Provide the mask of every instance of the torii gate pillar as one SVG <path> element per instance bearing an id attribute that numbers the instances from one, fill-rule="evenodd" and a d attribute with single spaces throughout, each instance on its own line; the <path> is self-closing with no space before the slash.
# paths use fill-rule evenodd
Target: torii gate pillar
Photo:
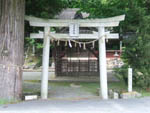
<path id="1" fill-rule="evenodd" d="M 103 98 L 101 99 L 108 99 L 108 93 L 107 78 L 107 71 L 106 56 L 106 51 L 105 36 L 104 38 L 105 33 L 105 29 L 104 27 L 100 27 L 98 28 L 99 32 L 99 37 L 101 37 L 99 40 L 99 68 L 100 74 L 99 72 L 100 76 L 100 92 L 99 92 L 101 97 Z"/>
<path id="2" fill-rule="evenodd" d="M 42 66 L 43 66 L 42 70 L 41 85 L 41 98 L 43 99 L 47 99 L 48 97 L 48 74 L 49 64 L 49 60 L 50 46 L 50 36 L 49 38 L 48 34 L 50 31 L 50 27 L 45 27 L 44 30 L 44 39 L 43 46 L 45 47 L 43 47 Z"/>

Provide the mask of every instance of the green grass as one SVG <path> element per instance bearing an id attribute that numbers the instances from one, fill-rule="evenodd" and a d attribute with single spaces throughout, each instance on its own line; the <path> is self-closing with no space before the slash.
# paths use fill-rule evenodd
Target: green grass
<path id="1" fill-rule="evenodd" d="M 142 94 L 142 97 L 150 96 L 150 91 L 146 91 L 145 89 L 137 87 L 135 87 L 132 89 Z"/>
<path id="2" fill-rule="evenodd" d="M 82 86 L 80 87 L 81 89 L 92 93 L 96 95 L 98 95 L 99 88 L 100 84 L 97 82 L 75 82 L 76 83 Z M 108 85 L 108 89 L 111 89 L 116 90 L 121 92 L 125 92 L 127 91 L 127 87 L 124 83 L 118 82 L 109 82 Z M 59 86 L 70 87 L 70 84 L 74 82 L 71 82 L 49 82 L 49 85 L 52 86 Z M 142 94 L 142 97 L 150 96 L 150 91 L 147 91 L 141 88 L 137 87 L 133 87 L 133 91 L 136 91 Z M 38 93 L 38 94 L 40 93 L 40 89 L 25 89 L 25 87 L 23 92 L 26 93 Z M 9 104 L 15 103 L 15 101 L 11 101 L 0 99 L 0 105 Z M 38 83 L 41 81 L 37 81 L 33 80 L 34 81 L 26 81 L 29 82 L 34 83 Z"/>
<path id="3" fill-rule="evenodd" d="M 13 104 L 19 102 L 19 101 L 12 100 L 0 99 L 0 105 L 11 104 Z"/>
<path id="4" fill-rule="evenodd" d="M 83 89 L 85 89 L 85 90 L 95 94 L 98 95 L 100 84 L 98 83 L 79 83 L 81 84 Z M 126 86 L 122 83 L 118 82 L 111 82 L 109 83 L 108 84 L 108 89 L 118 90 L 117 91 L 119 90 L 120 91 L 125 91 L 126 90 Z"/>
<path id="5" fill-rule="evenodd" d="M 85 90 L 97 95 L 98 94 L 98 90 L 100 85 L 98 82 L 92 82 L 94 83 L 90 82 L 88 83 L 86 82 L 79 82 L 78 84 L 82 86 L 81 89 Z M 123 83 L 119 82 L 109 82 L 108 85 L 108 89 L 111 89 L 116 90 L 120 92 L 127 92 L 128 88 L 126 87 L 128 86 Z M 143 97 L 148 96 L 150 96 L 150 91 L 145 91 L 147 90 L 137 87 L 133 87 L 133 91 L 136 91 L 142 94 Z M 63 86 L 70 86 L 70 83 L 68 82 L 53 82 L 55 83 L 50 83 L 50 85 L 55 85 L 60 86 L 58 85 Z"/>
<path id="6" fill-rule="evenodd" d="M 126 87 L 128 86 L 123 83 L 119 82 L 117 82 L 113 83 L 115 82 L 111 83 L 108 84 L 109 88 L 109 89 L 113 89 L 120 90 L 122 92 L 127 92 L 128 88 Z M 136 91 L 142 94 L 142 97 L 150 96 L 150 91 L 146 91 L 145 89 L 138 87 L 133 87 L 133 91 Z"/>
<path id="7" fill-rule="evenodd" d="M 6 100 L 0 99 L 0 105 L 6 104 L 10 103 Z"/>
<path id="8" fill-rule="evenodd" d="M 99 82 L 53 82 L 49 82 L 49 85 L 52 86 L 59 86 L 70 87 L 70 84 L 72 83 L 76 83 L 80 85 L 81 85 L 81 89 L 82 89 L 84 90 L 92 93 L 98 95 L 99 87 L 100 86 Z M 115 91 L 123 92 L 127 92 L 127 87 L 124 83 L 118 82 L 109 82 L 108 85 L 108 89 L 117 90 Z M 148 96 L 150 96 L 150 91 L 147 91 L 141 88 L 137 87 L 133 87 L 133 91 L 136 91 L 142 94 L 143 97 Z M 37 92 L 36 89 L 24 89 L 24 92 L 35 92 L 33 93 L 38 92 L 39 94 L 40 90 L 39 88 Z M 34 83 L 38 83 L 41 81 L 29 81 Z"/>
<path id="9" fill-rule="evenodd" d="M 98 95 L 99 83 L 93 83 L 95 82 L 91 83 L 92 82 L 88 83 L 81 82 L 80 84 L 82 87 L 81 88 L 86 91 L 90 92 L 96 95 Z"/>
<path id="10" fill-rule="evenodd" d="M 60 86 L 69 87 L 71 83 L 69 82 L 49 82 L 49 85 L 52 86 Z"/>

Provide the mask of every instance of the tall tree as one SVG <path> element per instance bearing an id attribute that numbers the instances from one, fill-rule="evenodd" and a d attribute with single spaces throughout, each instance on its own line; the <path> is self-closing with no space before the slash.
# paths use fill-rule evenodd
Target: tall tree
<path id="1" fill-rule="evenodd" d="M 20 99 L 20 98 L 22 94 L 22 67 L 24 59 L 23 57 L 24 55 L 24 17 L 25 7 L 24 9 L 25 4 L 25 0 L 0 0 L 0 98 L 3 99 Z"/>

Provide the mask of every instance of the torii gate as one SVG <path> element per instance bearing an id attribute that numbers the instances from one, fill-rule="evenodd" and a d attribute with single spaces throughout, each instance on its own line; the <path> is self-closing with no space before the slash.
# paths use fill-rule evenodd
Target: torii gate
<path id="1" fill-rule="evenodd" d="M 122 16 L 117 16 L 109 18 L 99 19 L 77 19 L 69 20 L 49 19 L 42 19 L 34 17 L 26 16 L 25 19 L 30 22 L 30 26 L 39 27 L 44 27 L 44 33 L 31 33 L 30 37 L 44 39 L 43 57 L 42 65 L 43 65 L 42 71 L 41 86 L 41 98 L 43 99 L 47 99 L 48 97 L 48 75 L 49 61 L 50 45 L 50 41 L 51 37 L 55 37 L 57 39 L 68 39 L 66 40 L 73 39 L 98 39 L 99 41 L 99 57 L 100 83 L 100 94 L 103 100 L 104 99 L 108 99 L 108 91 L 107 80 L 106 53 L 106 44 L 105 37 L 106 35 L 108 39 L 117 39 L 119 38 L 119 34 L 105 32 L 105 28 L 119 26 L 120 21 L 122 21 L 125 19 L 125 15 L 120 15 Z M 50 29 L 53 27 L 69 27 L 70 31 L 70 34 L 62 34 L 54 33 L 50 32 Z M 94 27 L 98 28 L 98 32 L 91 34 L 79 34 L 79 28 L 82 27 Z"/>

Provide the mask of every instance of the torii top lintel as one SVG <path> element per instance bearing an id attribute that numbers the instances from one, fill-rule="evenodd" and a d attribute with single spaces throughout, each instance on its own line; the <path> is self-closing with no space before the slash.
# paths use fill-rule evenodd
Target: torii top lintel
<path id="1" fill-rule="evenodd" d="M 76 19 L 68 20 L 52 19 L 43 19 L 30 16 L 25 16 L 25 20 L 29 21 L 31 26 L 40 27 L 50 26 L 51 27 L 65 27 L 69 26 L 70 23 L 77 23 L 81 26 L 79 27 L 102 27 L 100 26 L 107 27 L 114 27 L 119 25 L 120 21 L 123 21 L 125 19 L 125 15 L 119 15 L 121 16 L 109 17 L 111 18 L 95 19 Z"/>

